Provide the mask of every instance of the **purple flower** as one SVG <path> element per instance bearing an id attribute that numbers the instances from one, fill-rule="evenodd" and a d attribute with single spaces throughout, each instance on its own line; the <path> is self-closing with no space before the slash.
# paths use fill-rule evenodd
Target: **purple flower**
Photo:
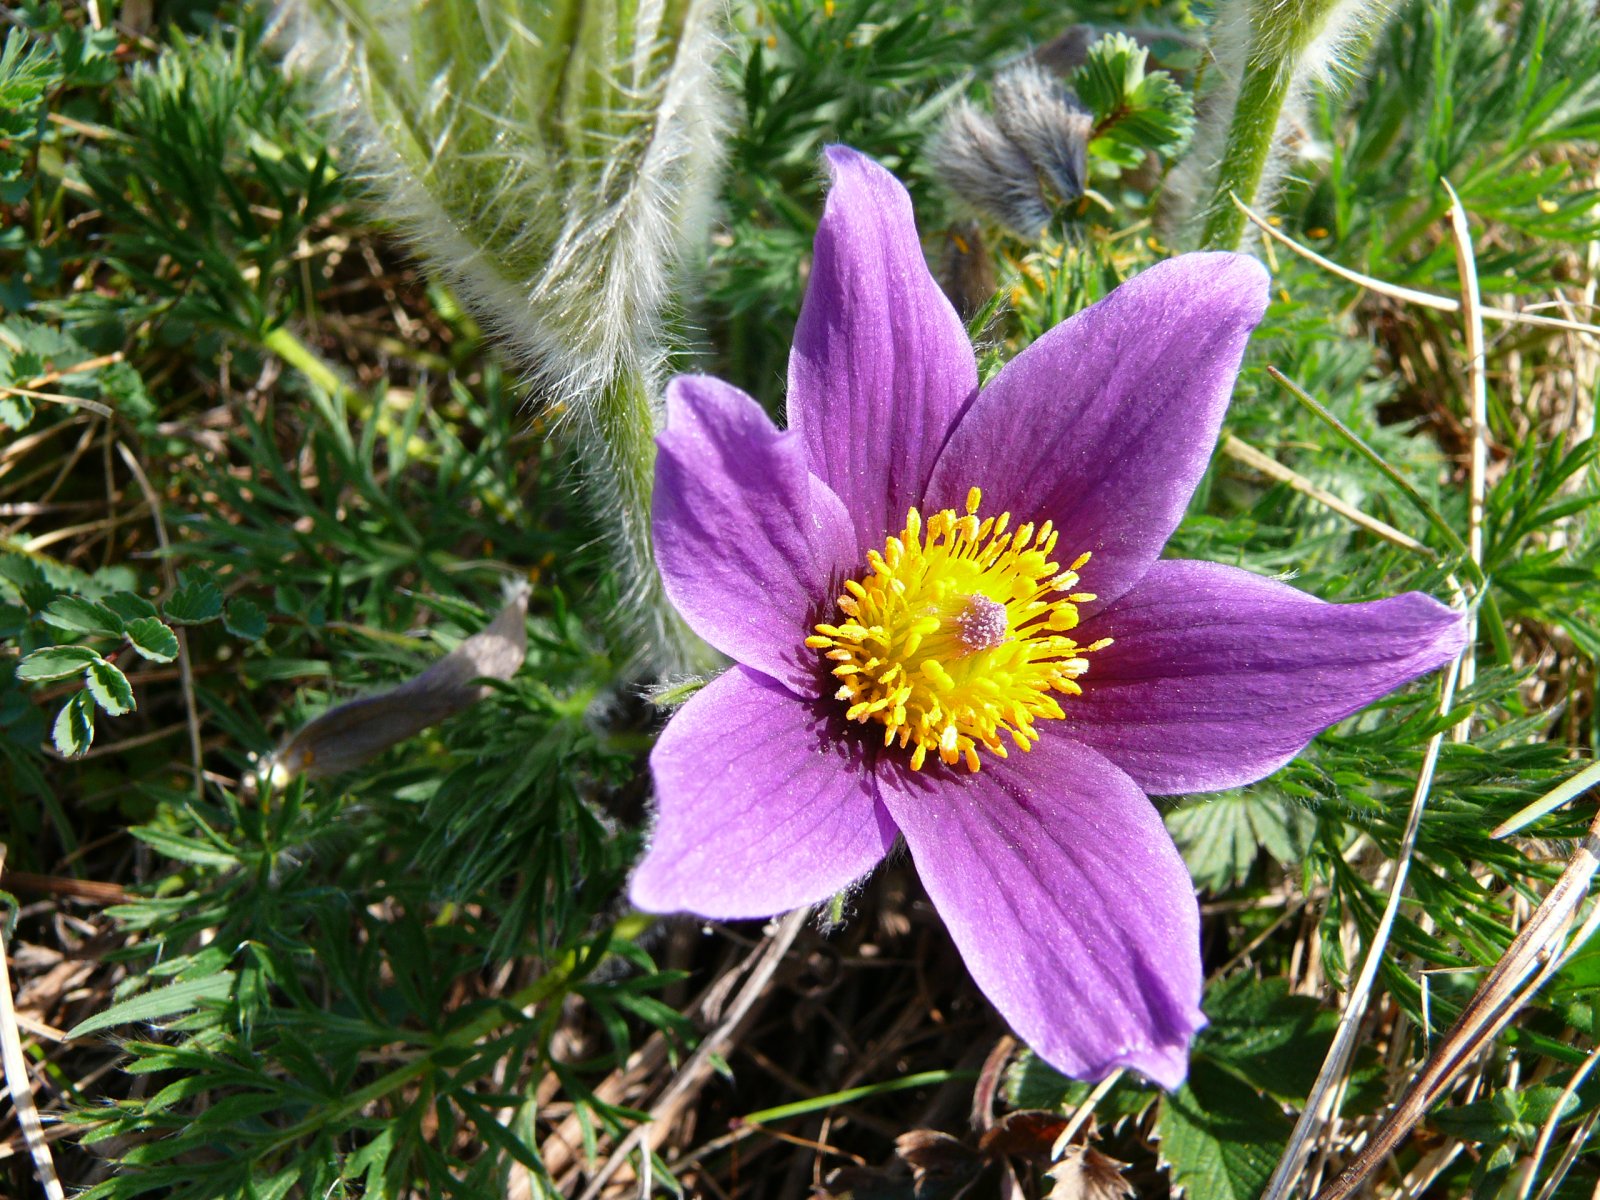
<path id="1" fill-rule="evenodd" d="M 1156 265 L 1036 341 L 980 392 L 965 329 L 927 271 L 905 189 L 879 165 L 840 146 L 826 152 L 833 178 L 789 369 L 789 431 L 778 431 L 751 397 L 711 377 L 680 377 L 671 384 L 657 470 L 653 536 L 668 595 L 696 632 L 738 662 L 674 715 L 651 758 L 660 807 L 650 848 L 631 881 L 631 900 L 646 910 L 749 919 L 819 902 L 858 881 L 901 837 L 978 986 L 1041 1057 L 1071 1076 L 1094 1077 L 1128 1066 L 1171 1089 L 1185 1078 L 1189 1037 L 1202 1026 L 1198 906 L 1187 870 L 1147 795 L 1214 790 L 1256 781 L 1291 759 L 1317 732 L 1458 653 L 1464 640 L 1461 617 L 1423 594 L 1338 606 L 1230 566 L 1158 558 L 1207 466 L 1248 336 L 1267 304 L 1268 276 L 1255 260 L 1231 254 L 1192 254 Z"/>

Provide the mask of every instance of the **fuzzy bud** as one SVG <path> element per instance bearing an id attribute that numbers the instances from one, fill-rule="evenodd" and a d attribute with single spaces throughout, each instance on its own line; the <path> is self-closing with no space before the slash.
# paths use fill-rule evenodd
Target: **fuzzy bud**
<path id="1" fill-rule="evenodd" d="M 700 244 L 707 222 L 721 118 L 711 84 L 717 40 L 705 0 L 659 0 L 637 4 L 583 0 L 517 0 L 479 6 L 454 0 L 418 5 L 398 0 L 292 0 L 283 11 L 290 34 L 290 63 L 327 82 L 387 215 L 396 218 L 418 252 L 453 279 L 479 311 L 520 353 L 542 388 L 579 402 L 608 383 L 617 363 L 648 350 L 686 248 Z"/>
<path id="2" fill-rule="evenodd" d="M 1087 147 L 1093 120 L 1042 67 L 1024 62 L 1001 73 L 991 86 L 994 110 L 992 117 L 964 99 L 953 106 L 933 144 L 932 156 L 938 173 L 958 196 L 980 212 L 1026 238 L 1041 235 L 1060 206 L 1076 201 L 1085 188 Z"/>
<path id="3" fill-rule="evenodd" d="M 1045 69 L 1026 61 L 1007 70 L 997 81 L 994 93 L 994 119 L 1000 131 L 1024 153 L 1062 201 L 1074 201 L 1083 194 L 1087 180 L 1086 153 L 1093 126 L 1091 115 L 1078 106 Z"/>
<path id="4" fill-rule="evenodd" d="M 447 276 L 490 329 L 507 341 L 524 367 L 533 395 L 574 421 L 591 504 L 610 527 L 621 575 L 633 587 L 622 608 L 638 627 L 627 631 L 642 659 L 663 665 L 692 650 L 661 596 L 649 544 L 649 497 L 667 331 L 684 260 L 705 245 L 724 123 L 715 78 L 719 44 L 713 0 L 503 0 L 475 5 L 464 0 L 284 0 L 280 15 L 290 49 L 289 64 L 326 83 L 382 208 L 426 261 Z"/>

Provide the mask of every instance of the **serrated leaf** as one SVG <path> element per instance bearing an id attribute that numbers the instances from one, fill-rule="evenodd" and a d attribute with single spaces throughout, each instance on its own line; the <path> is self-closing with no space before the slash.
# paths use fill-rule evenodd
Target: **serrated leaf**
<path id="1" fill-rule="evenodd" d="M 1251 824 L 1263 847 L 1276 862 L 1287 868 L 1301 862 L 1310 851 L 1318 823 L 1314 811 L 1290 797 L 1277 794 L 1265 786 L 1251 789 L 1258 802 L 1250 811 Z"/>
<path id="2" fill-rule="evenodd" d="M 1248 876 L 1260 849 L 1265 847 L 1279 863 L 1288 866 L 1304 857 L 1315 830 L 1315 816 L 1306 808 L 1258 788 L 1206 797 L 1167 812 L 1164 820 L 1197 884 L 1215 890 L 1240 883 Z"/>
<path id="3" fill-rule="evenodd" d="M 1190 136 L 1194 123 L 1192 98 L 1165 71 L 1146 72 L 1147 50 L 1126 34 L 1109 32 L 1090 47 L 1083 65 L 1073 74 L 1070 81 L 1079 98 L 1095 117 L 1095 134 L 1090 148 L 1125 166 L 1143 156 L 1137 153 L 1130 157 L 1118 151 L 1157 150 L 1171 154 Z"/>
<path id="4" fill-rule="evenodd" d="M 1290 1133 L 1290 1123 L 1276 1104 L 1208 1062 L 1194 1062 L 1187 1085 L 1163 1098 L 1155 1127 L 1161 1153 L 1171 1175 L 1174 1191 L 1195 1200 L 1257 1200 L 1267 1183 Z"/>
<path id="5" fill-rule="evenodd" d="M 140 618 L 157 617 L 158 611 L 155 605 L 143 597 L 128 591 L 117 591 L 102 597 L 101 603 L 120 617 L 125 622 Z"/>
<path id="6" fill-rule="evenodd" d="M 25 429 L 32 421 L 36 413 L 35 407 L 27 397 L 14 393 L 0 394 L 0 426 L 4 426 L 15 432 Z"/>
<path id="7" fill-rule="evenodd" d="M 57 64 L 42 42 L 33 42 L 23 29 L 13 29 L 8 32 L 0 58 L 0 180 L 12 180 L 20 174 L 25 161 L 24 153 L 37 138 L 45 91 L 59 77 Z"/>
<path id="8" fill-rule="evenodd" d="M 34 350 L 24 349 L 11 355 L 5 369 L 9 375 L 9 382 L 27 385 L 46 373 L 46 365 L 42 356 Z"/>
<path id="9" fill-rule="evenodd" d="M 155 413 L 155 407 L 148 394 L 142 377 L 132 365 L 126 362 L 115 362 L 97 372 L 96 379 L 103 397 L 112 403 L 119 414 L 135 420 L 151 416 Z"/>
<path id="10" fill-rule="evenodd" d="M 104 1029 L 124 1024 L 148 1022 L 193 1011 L 205 1000 L 225 999 L 233 990 L 234 972 L 224 971 L 217 974 L 183 981 L 149 991 L 114 1005 L 80 1023 L 68 1032 L 68 1038 L 73 1039 Z"/>
<path id="11" fill-rule="evenodd" d="M 39 616 L 46 623 L 65 630 L 111 637 L 121 637 L 123 620 L 107 606 L 79 596 L 65 595 L 54 599 Z"/>
<path id="12" fill-rule="evenodd" d="M 1282 978 L 1257 979 L 1244 973 L 1208 988 L 1203 1007 L 1210 1022 L 1195 1041 L 1194 1052 L 1278 1098 L 1293 1103 L 1304 1103 L 1333 1038 L 1337 1015 L 1311 997 L 1290 994 L 1288 981 Z"/>
<path id="13" fill-rule="evenodd" d="M 1030 1050 L 1020 1054 L 1006 1070 L 1003 1085 L 1006 1102 L 1016 1109 L 1044 1109 L 1061 1112 L 1074 1108 L 1086 1098 L 1092 1089 L 1092 1084 L 1067 1078 L 1039 1058 Z M 1095 1106 L 1097 1119 L 1108 1125 L 1124 1117 L 1137 1116 L 1148 1108 L 1157 1095 L 1153 1086 L 1139 1082 L 1136 1076 L 1125 1074 Z"/>
<path id="14" fill-rule="evenodd" d="M 100 654 L 87 646 L 68 645 L 42 648 L 27 655 L 17 664 L 16 677 L 21 680 L 34 682 L 54 680 L 76 675 L 92 663 L 102 660 Z"/>
<path id="15" fill-rule="evenodd" d="M 87 751 L 92 743 L 94 735 L 94 706 L 88 693 L 81 691 L 72 696 L 61 709 L 52 729 L 52 740 L 58 752 L 67 757 L 76 757 Z"/>
<path id="16" fill-rule="evenodd" d="M 40 612 L 58 593 L 58 588 L 47 579 L 38 564 L 32 560 L 19 554 L 7 553 L 0 555 L 0 578 L 15 588 L 19 596 L 32 612 Z"/>
<path id="17" fill-rule="evenodd" d="M 8 32 L 0 58 L 0 103 L 6 110 L 17 110 L 39 99 L 56 75 L 56 68 L 42 43 L 31 43 L 24 29 L 14 29 Z M 16 112 L 8 112 L 8 119 L 16 119 Z"/>
<path id="18" fill-rule="evenodd" d="M 22 606 L 13 604 L 0 600 L 0 641 L 14 641 L 19 640 L 30 623 L 28 610 Z"/>
<path id="19" fill-rule="evenodd" d="M 191 579 L 176 589 L 163 605 L 163 612 L 169 622 L 186 625 L 203 623 L 216 619 L 223 611 L 223 596 L 217 585 L 208 579 Z"/>
<path id="20" fill-rule="evenodd" d="M 136 704 L 131 685 L 120 669 L 110 662 L 102 660 L 90 664 L 85 672 L 85 682 L 95 702 L 110 715 L 118 717 L 134 710 Z"/>
<path id="21" fill-rule="evenodd" d="M 1557 1103 L 1562 1102 L 1562 1120 L 1570 1120 L 1583 1107 L 1578 1095 L 1565 1095 L 1563 1087 L 1545 1084 L 1522 1089 L 1502 1088 L 1490 1098 L 1439 1110 L 1430 1115 L 1430 1123 L 1445 1132 L 1460 1138 L 1484 1144 L 1492 1144 L 1514 1139 L 1531 1148 L 1542 1127 L 1554 1112 Z"/>
<path id="22" fill-rule="evenodd" d="M 150 660 L 164 663 L 173 661 L 178 656 L 179 644 L 175 632 L 155 616 L 137 618 L 127 621 L 124 634 L 137 653 Z"/>
<path id="23" fill-rule="evenodd" d="M 227 604 L 223 618 L 224 626 L 232 635 L 251 641 L 257 640 L 263 636 L 268 628 L 265 614 L 259 605 L 246 598 L 236 598 Z"/>

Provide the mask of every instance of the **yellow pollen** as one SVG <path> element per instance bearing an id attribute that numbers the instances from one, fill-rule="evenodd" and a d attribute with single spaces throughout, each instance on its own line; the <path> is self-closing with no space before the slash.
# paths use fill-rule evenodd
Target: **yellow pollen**
<path id="1" fill-rule="evenodd" d="M 868 551 L 866 574 L 845 582 L 836 624 L 819 624 L 804 643 L 826 659 L 848 720 L 884 725 L 883 745 L 909 749 L 909 766 L 919 771 L 929 757 L 977 772 L 982 751 L 1006 758 L 1006 741 L 1025 752 L 1039 739 L 1033 723 L 1065 716 L 1057 696 L 1080 696 L 1090 654 L 1111 644 L 1108 638 L 1083 646 L 1066 634 L 1078 626 L 1078 605 L 1096 599 L 1093 593 L 1076 590 L 1089 553 L 1079 554 L 1065 570 L 1053 558 L 1058 536 L 1050 522 L 1010 529 L 1010 513 L 980 519 L 981 490 L 971 488 L 962 514 L 946 508 L 925 519 L 911 507 L 903 531 L 886 539 L 884 551 Z"/>

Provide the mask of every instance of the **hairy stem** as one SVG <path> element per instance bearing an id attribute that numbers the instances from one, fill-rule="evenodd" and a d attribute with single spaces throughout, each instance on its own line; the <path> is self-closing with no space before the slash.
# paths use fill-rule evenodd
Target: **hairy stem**
<path id="1" fill-rule="evenodd" d="M 644 640 L 643 656 L 668 670 L 709 667 L 712 653 L 683 623 L 665 597 L 654 561 L 651 533 L 651 515 L 655 454 L 651 382 L 641 369 L 623 369 L 594 400 L 588 414 L 592 436 L 581 439 L 589 502 L 609 521 L 607 536 L 625 584 L 619 601 L 625 610 L 614 623 L 623 629 L 643 623 L 645 627 L 634 634 Z"/>
<path id="2" fill-rule="evenodd" d="M 1292 64 L 1276 59 L 1263 59 L 1252 45 L 1205 218 L 1201 240 L 1202 248 L 1236 250 L 1243 236 L 1245 217 L 1231 197 L 1236 195 L 1247 205 L 1256 206 L 1257 196 L 1274 143 L 1279 122 L 1293 76 Z"/>

